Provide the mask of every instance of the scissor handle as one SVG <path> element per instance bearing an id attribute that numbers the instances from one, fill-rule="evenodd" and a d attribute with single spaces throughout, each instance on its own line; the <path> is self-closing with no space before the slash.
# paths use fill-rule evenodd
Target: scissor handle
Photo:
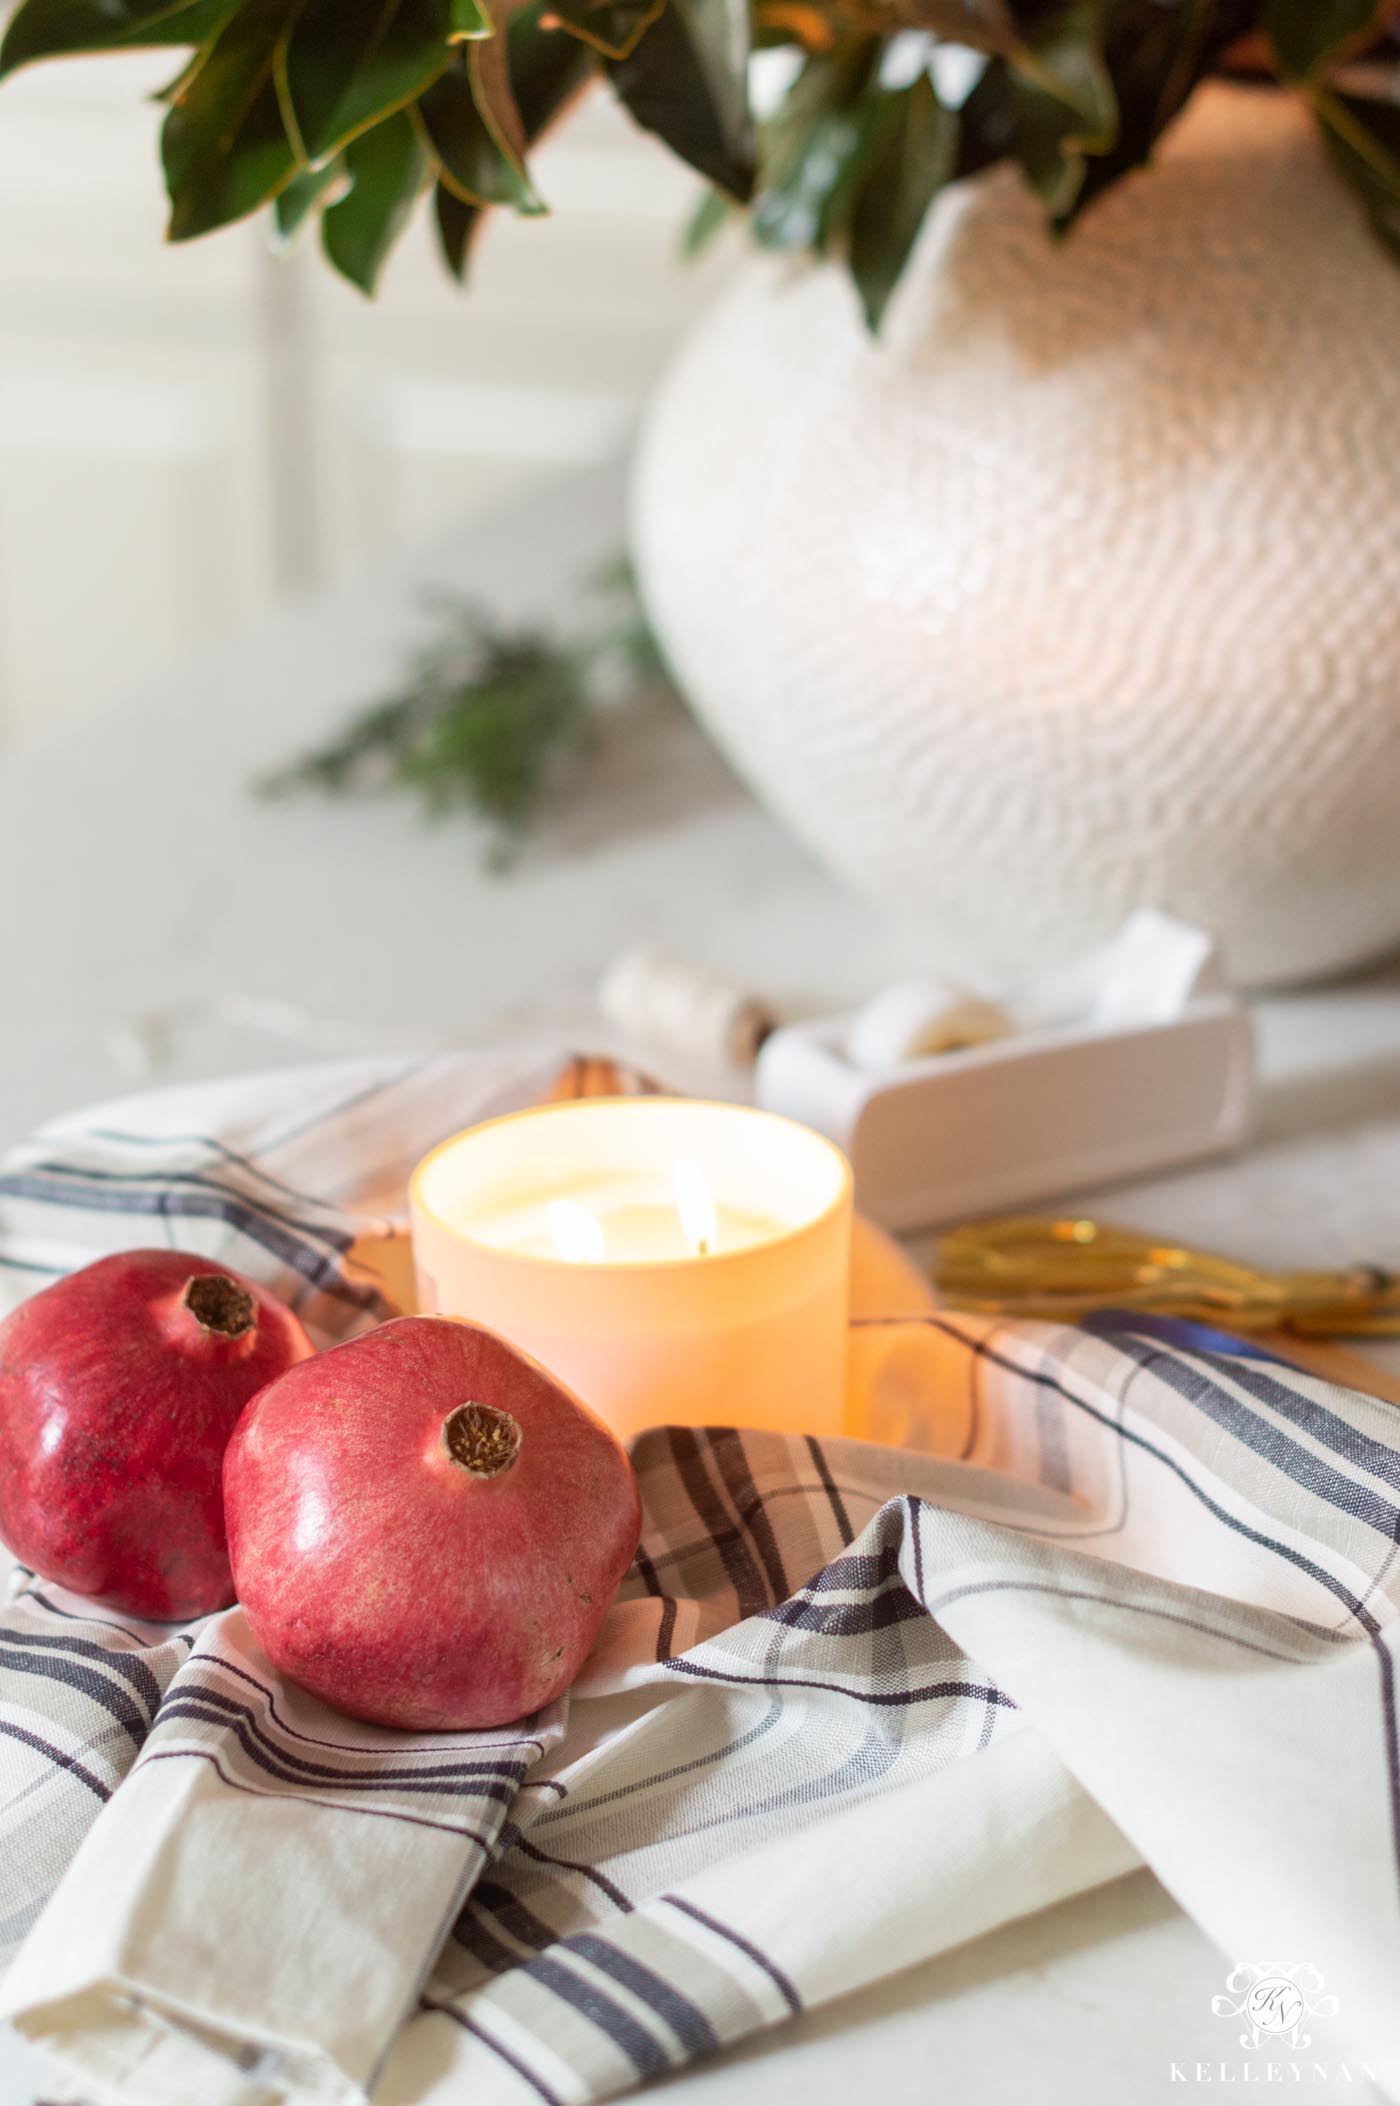
<path id="1" fill-rule="evenodd" d="M 1275 1272 L 1088 1218 L 1022 1215 L 963 1225 L 941 1239 L 933 1279 L 947 1304 L 983 1313 L 1073 1319 L 1108 1305 L 1219 1321 L 1243 1332 L 1291 1328 L 1304 1335 L 1400 1335 L 1400 1281 L 1387 1270 L 1364 1264 L 1344 1271 Z"/>

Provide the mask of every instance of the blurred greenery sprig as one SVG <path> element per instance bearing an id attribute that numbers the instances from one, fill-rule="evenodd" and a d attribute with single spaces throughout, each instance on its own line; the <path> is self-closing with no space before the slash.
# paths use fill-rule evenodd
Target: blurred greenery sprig
<path id="1" fill-rule="evenodd" d="M 328 741 L 264 778 L 259 787 L 271 797 L 313 790 L 340 795 L 363 789 L 402 789 L 415 794 L 431 816 L 467 811 L 486 823 L 489 864 L 505 867 L 597 728 L 601 712 L 676 697 L 641 608 L 626 564 L 618 563 L 597 582 L 599 609 L 593 625 L 568 636 L 538 624 L 509 625 L 468 599 L 438 601 L 439 628 L 408 660 L 401 684 L 360 711 Z"/>
<path id="2" fill-rule="evenodd" d="M 1149 158 L 1157 139 L 1205 77 L 1239 67 L 1270 77 L 1309 104 L 1336 165 L 1385 241 L 1400 248 L 1400 103 L 1394 95 L 1394 0 L 523 0 L 21 0 L 0 47 L 0 76 L 47 57 L 170 46 L 182 59 L 164 95 L 161 153 L 170 201 L 169 238 L 186 241 L 270 205 L 283 240 L 316 218 L 330 264 L 368 293 L 420 200 L 428 199 L 444 263 L 460 280 L 491 211 L 545 212 L 528 160 L 540 137 L 589 84 L 605 80 L 633 117 L 708 180 L 719 199 L 747 209 L 760 243 L 844 258 L 876 328 L 932 201 L 946 185 L 1005 160 L 1018 166 L 1061 231 L 1111 183 Z M 753 56 L 785 52 L 788 86 L 761 121 L 755 110 Z M 699 234 L 725 217 L 707 209 Z"/>

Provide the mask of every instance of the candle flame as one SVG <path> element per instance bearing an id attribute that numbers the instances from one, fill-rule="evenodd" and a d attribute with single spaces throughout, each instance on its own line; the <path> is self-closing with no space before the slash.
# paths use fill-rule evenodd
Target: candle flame
<path id="1" fill-rule="evenodd" d="M 602 1224 L 584 1204 L 568 1199 L 553 1199 L 547 1207 L 547 1221 L 550 1236 L 560 1257 L 570 1263 L 603 1263 L 606 1258 L 606 1247 Z"/>
<path id="2" fill-rule="evenodd" d="M 718 1225 L 715 1207 L 705 1174 L 692 1160 L 681 1158 L 673 1164 L 673 1186 L 676 1205 L 687 1250 L 693 1256 L 707 1255 L 715 1249 L 718 1239 Z"/>

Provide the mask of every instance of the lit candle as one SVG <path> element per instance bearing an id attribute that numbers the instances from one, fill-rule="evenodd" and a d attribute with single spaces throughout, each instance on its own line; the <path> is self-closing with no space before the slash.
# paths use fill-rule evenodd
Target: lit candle
<path id="1" fill-rule="evenodd" d="M 490 1121 L 444 1144 L 418 1167 L 410 1192 L 419 1308 L 474 1319 L 512 1339 L 567 1383 L 624 1437 L 658 1423 L 737 1425 L 830 1435 L 844 1423 L 852 1185 L 847 1161 L 829 1141 L 792 1121 L 743 1107 L 655 1097 L 559 1102 Z"/>

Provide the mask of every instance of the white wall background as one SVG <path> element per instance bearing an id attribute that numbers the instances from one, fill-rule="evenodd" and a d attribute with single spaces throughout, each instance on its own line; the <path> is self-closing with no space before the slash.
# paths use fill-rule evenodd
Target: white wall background
<path id="1" fill-rule="evenodd" d="M 555 216 L 522 224 L 500 215 L 478 250 L 472 288 L 462 294 L 438 267 L 428 225 L 410 228 L 372 306 L 322 268 L 309 239 L 291 260 L 271 255 L 262 222 L 175 249 L 165 246 L 151 91 L 172 69 L 168 53 L 43 65 L 0 88 L 0 747 L 24 742 L 57 710 L 108 707 L 196 647 L 237 630 L 279 594 L 335 579 L 389 545 L 522 492 L 561 468 L 616 453 L 676 335 L 712 293 L 726 259 L 684 264 L 677 236 L 697 192 L 689 176 L 597 93 L 538 154 L 537 175 Z"/>

